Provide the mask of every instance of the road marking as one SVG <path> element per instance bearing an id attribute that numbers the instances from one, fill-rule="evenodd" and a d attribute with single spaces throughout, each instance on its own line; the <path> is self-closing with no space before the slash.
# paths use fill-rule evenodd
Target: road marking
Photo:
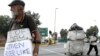
<path id="1" fill-rule="evenodd" d="M 48 49 L 44 49 L 44 48 L 42 49 L 50 52 L 55 53 L 59 55 L 65 55 L 58 52 L 53 51 Z"/>

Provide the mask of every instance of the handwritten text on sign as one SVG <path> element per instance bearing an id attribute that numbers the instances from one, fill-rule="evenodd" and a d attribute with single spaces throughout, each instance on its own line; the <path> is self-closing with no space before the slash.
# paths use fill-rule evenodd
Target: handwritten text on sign
<path id="1" fill-rule="evenodd" d="M 6 43 L 5 49 L 4 56 L 32 56 L 32 44 L 30 40 L 25 40 L 23 41 L 14 42 L 10 43 Z"/>
<path id="2" fill-rule="evenodd" d="M 31 39 L 31 35 L 29 29 L 28 28 L 24 28 L 24 29 L 13 30 L 8 32 L 7 38 L 7 42 L 14 42 L 23 40 L 30 39 Z"/>

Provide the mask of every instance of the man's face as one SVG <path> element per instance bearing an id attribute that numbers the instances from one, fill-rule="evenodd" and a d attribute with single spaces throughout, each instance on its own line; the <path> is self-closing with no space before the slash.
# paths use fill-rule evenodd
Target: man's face
<path id="1" fill-rule="evenodd" d="M 15 5 L 11 6 L 12 17 L 13 16 L 14 17 L 18 15 L 18 5 Z"/>

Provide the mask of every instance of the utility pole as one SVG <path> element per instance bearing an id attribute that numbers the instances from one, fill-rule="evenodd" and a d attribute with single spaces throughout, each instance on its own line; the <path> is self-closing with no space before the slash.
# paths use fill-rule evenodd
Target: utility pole
<path id="1" fill-rule="evenodd" d="M 55 14 L 54 25 L 54 32 L 56 32 L 56 10 L 59 8 L 55 8 Z"/>

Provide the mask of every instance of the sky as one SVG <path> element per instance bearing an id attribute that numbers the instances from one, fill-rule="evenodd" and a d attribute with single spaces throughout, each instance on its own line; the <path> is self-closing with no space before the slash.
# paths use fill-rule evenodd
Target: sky
<path id="1" fill-rule="evenodd" d="M 33 14 L 33 12 L 41 14 L 40 15 L 40 19 L 39 19 L 41 22 L 42 24 L 38 27 L 46 27 L 53 32 L 54 32 L 54 24 L 55 16 L 56 16 L 56 26 L 55 31 L 59 33 L 62 28 L 65 29 L 69 29 L 72 24 L 75 23 L 76 23 L 80 26 L 84 28 L 84 31 L 86 31 L 86 29 L 87 29 L 91 26 L 97 25 L 100 30 L 100 22 L 99 24 L 100 18 L 100 0 L 23 0 L 25 3 L 25 11 L 29 11 L 30 10 Z M 7 5 L 13 0 L 0 0 L 0 15 L 9 15 L 11 17 L 10 7 Z M 56 15 L 55 15 L 55 11 L 56 11 Z"/>

